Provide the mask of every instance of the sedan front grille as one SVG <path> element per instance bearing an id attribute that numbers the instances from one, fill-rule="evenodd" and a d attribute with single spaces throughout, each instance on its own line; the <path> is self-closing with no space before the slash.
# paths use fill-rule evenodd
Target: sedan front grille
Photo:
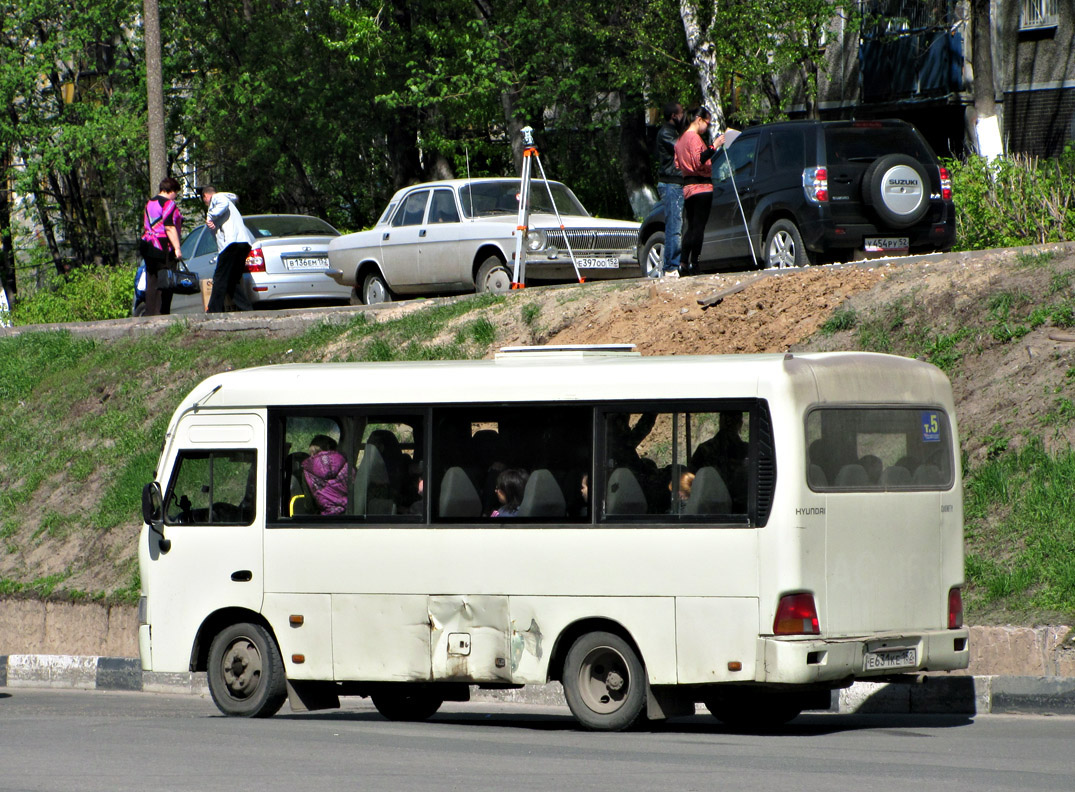
<path id="1" fill-rule="evenodd" d="M 613 229 L 548 229 L 546 233 L 549 246 L 566 251 L 565 233 L 573 251 L 633 251 L 637 245 L 638 231 Z"/>

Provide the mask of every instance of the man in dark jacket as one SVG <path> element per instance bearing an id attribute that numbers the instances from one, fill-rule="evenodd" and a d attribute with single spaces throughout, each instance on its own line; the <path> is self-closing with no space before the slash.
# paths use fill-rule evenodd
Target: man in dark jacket
<path id="1" fill-rule="evenodd" d="M 665 122 L 657 133 L 656 149 L 658 162 L 658 190 L 665 216 L 665 235 L 661 267 L 654 275 L 679 277 L 683 207 L 684 203 L 683 192 L 684 177 L 674 163 L 674 146 L 680 134 L 684 114 L 682 106 L 678 103 L 673 102 L 665 105 L 663 109 Z"/>

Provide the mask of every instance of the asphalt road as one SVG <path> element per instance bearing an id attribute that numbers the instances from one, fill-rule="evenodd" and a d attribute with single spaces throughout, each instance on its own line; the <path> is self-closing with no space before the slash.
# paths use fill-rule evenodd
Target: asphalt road
<path id="1" fill-rule="evenodd" d="M 485 703 L 450 705 L 426 724 L 385 722 L 365 700 L 346 700 L 343 710 L 299 715 L 282 714 L 267 720 L 224 719 L 206 697 L 10 688 L 0 690 L 0 790 L 108 790 L 394 790 L 542 790 L 771 790 L 813 792 L 881 789 L 964 792 L 1072 790 L 1075 786 L 1075 718 L 1032 716 L 943 717 L 803 715 L 778 734 L 746 735 L 730 732 L 708 716 L 679 719 L 642 732 L 595 734 L 580 731 L 564 709 Z"/>

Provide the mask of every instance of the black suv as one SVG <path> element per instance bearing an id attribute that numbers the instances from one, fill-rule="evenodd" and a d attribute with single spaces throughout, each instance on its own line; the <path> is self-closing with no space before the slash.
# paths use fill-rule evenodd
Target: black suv
<path id="1" fill-rule="evenodd" d="M 948 251 L 955 242 L 955 220 L 950 176 L 916 128 L 899 120 L 877 121 L 790 121 L 748 128 L 713 159 L 714 198 L 699 262 L 705 270 L 729 270 L 756 258 L 758 266 L 785 267 L 835 260 L 849 260 L 859 253 Z M 649 274 L 659 262 L 664 240 L 664 214 L 659 204 L 640 226 L 639 259 Z"/>

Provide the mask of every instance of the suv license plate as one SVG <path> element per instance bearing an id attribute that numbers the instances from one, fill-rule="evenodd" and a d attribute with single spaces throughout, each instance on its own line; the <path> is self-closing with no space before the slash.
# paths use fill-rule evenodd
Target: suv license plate
<path id="1" fill-rule="evenodd" d="M 895 669 L 917 666 L 917 650 L 913 648 L 898 650 L 869 652 L 864 655 L 864 671 Z"/>
<path id="2" fill-rule="evenodd" d="M 283 258 L 283 262 L 286 269 L 291 270 L 307 270 L 324 269 L 328 267 L 328 260 L 327 256 L 315 257 L 287 257 Z"/>
<path id="3" fill-rule="evenodd" d="M 619 269 L 619 259 L 612 257 L 604 257 L 602 258 L 577 258 L 577 264 L 580 269 Z"/>
<path id="4" fill-rule="evenodd" d="M 909 238 L 905 237 L 893 238 L 871 237 L 866 237 L 864 241 L 865 252 L 906 252 L 909 248 Z"/>

